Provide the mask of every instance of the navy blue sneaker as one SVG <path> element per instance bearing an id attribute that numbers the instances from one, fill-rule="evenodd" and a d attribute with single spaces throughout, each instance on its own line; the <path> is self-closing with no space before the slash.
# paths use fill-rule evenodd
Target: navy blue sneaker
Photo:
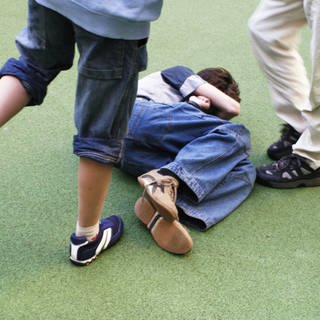
<path id="1" fill-rule="evenodd" d="M 279 160 L 267 165 L 262 166 L 257 169 L 257 177 L 256 181 L 261 184 L 272 187 L 277 188 L 285 188 L 308 187 L 320 186 L 320 168 L 315 170 L 310 167 L 306 158 L 300 156 L 295 154 L 291 154 L 291 155 L 284 157 Z"/>
<path id="2" fill-rule="evenodd" d="M 280 139 L 272 144 L 271 144 L 267 150 L 267 153 L 270 158 L 274 160 L 279 160 L 283 157 L 290 155 L 292 152 L 292 145 L 295 144 L 302 134 L 298 132 L 292 127 L 288 124 L 283 124 L 282 126 L 281 135 Z"/>
<path id="3" fill-rule="evenodd" d="M 109 216 L 109 217 L 101 219 L 99 228 L 99 232 L 95 240 L 89 241 L 84 237 L 77 237 L 74 232 L 70 238 L 70 261 L 75 264 L 82 266 L 87 265 L 91 262 L 103 251 L 109 248 L 115 244 L 119 240 L 123 233 L 123 222 L 120 217 L 113 215 Z"/>

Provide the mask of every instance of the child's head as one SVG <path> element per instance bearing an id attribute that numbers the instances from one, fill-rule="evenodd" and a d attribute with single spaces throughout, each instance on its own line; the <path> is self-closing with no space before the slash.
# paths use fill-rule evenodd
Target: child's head
<path id="1" fill-rule="evenodd" d="M 240 96 L 240 91 L 237 83 L 233 78 L 229 72 L 225 69 L 221 67 L 216 67 L 218 68 L 207 68 L 202 70 L 197 73 L 200 77 L 220 90 L 238 102 L 240 102 L 241 101 Z"/>

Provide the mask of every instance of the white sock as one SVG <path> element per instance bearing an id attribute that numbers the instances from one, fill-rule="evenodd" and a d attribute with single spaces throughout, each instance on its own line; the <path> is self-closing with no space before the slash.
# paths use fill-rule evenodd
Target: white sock
<path id="1" fill-rule="evenodd" d="M 88 227 L 82 227 L 80 226 L 78 221 L 77 220 L 76 231 L 76 236 L 78 236 L 78 237 L 82 236 L 86 237 L 89 241 L 94 239 L 99 232 L 99 220 L 95 225 Z"/>

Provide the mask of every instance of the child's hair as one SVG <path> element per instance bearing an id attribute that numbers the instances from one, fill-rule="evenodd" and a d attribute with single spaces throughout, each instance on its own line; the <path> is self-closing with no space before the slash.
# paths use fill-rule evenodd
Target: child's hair
<path id="1" fill-rule="evenodd" d="M 218 68 L 206 68 L 202 70 L 197 73 L 200 77 L 220 90 L 238 102 L 240 102 L 241 101 L 240 96 L 240 91 L 238 85 L 238 84 L 227 70 L 221 67 L 216 67 Z"/>

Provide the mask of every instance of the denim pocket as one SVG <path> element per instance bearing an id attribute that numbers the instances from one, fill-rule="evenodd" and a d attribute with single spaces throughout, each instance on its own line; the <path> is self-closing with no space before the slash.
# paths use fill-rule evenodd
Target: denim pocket
<path id="1" fill-rule="evenodd" d="M 92 34 L 88 33 L 84 30 L 78 29 L 77 41 L 80 53 L 80 58 L 78 67 L 79 73 L 85 77 L 98 80 L 121 79 L 123 75 L 125 49 L 125 40 L 105 38 Z"/>

